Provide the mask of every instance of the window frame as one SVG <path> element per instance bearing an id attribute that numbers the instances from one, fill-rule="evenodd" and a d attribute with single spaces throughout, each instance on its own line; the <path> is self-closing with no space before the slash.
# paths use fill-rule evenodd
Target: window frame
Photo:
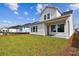
<path id="1" fill-rule="evenodd" d="M 65 24 L 57 24 L 57 32 L 65 32 L 65 28 L 64 27 Z M 58 29 L 60 28 L 58 27 L 59 25 L 63 25 L 63 31 L 59 31 Z"/>
<path id="2" fill-rule="evenodd" d="M 57 32 L 56 31 L 56 25 L 52 25 L 51 25 L 51 32 Z M 55 26 L 55 29 L 54 27 L 55 31 L 53 31 L 53 28 L 52 30 L 53 26 Z"/>
<path id="3" fill-rule="evenodd" d="M 50 13 L 47 14 L 47 19 L 50 19 Z"/>
<path id="4" fill-rule="evenodd" d="M 34 33 L 35 31 L 35 27 L 34 25 L 32 29 L 33 31 Z"/>
<path id="5" fill-rule="evenodd" d="M 38 32 L 38 26 L 34 26 L 32 27 L 31 28 L 31 32 Z"/>
<path id="6" fill-rule="evenodd" d="M 46 20 L 46 15 L 44 15 L 44 20 Z"/>
<path id="7" fill-rule="evenodd" d="M 38 32 L 38 26 L 36 26 L 36 32 Z"/>

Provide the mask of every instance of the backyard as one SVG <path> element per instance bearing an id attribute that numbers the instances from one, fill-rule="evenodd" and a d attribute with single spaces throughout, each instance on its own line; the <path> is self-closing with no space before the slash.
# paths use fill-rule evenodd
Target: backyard
<path id="1" fill-rule="evenodd" d="M 34 35 L 26 34 L 22 34 L 18 35 L 6 35 L 0 36 L 0 55 L 3 56 L 37 56 L 35 55 L 40 56 L 38 55 L 43 56 L 45 55 L 46 57 L 47 55 L 50 56 L 56 55 L 59 54 L 63 49 L 64 51 L 64 49 L 67 45 L 68 44 L 68 40 L 63 38 L 58 38 L 47 36 Z"/>

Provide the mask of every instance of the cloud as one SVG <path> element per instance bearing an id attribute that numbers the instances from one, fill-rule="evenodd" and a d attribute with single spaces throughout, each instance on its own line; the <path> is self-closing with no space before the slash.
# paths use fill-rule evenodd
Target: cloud
<path id="1" fill-rule="evenodd" d="M 23 13 L 26 15 L 28 15 L 28 12 L 26 11 Z"/>
<path id="2" fill-rule="evenodd" d="M 16 11 L 14 11 L 14 14 L 18 15 L 20 14 Z"/>
<path id="3" fill-rule="evenodd" d="M 30 7 L 30 9 L 33 9 L 33 7 Z"/>
<path id="4" fill-rule="evenodd" d="M 44 4 L 44 7 L 49 6 L 49 4 Z"/>
<path id="5" fill-rule="evenodd" d="M 7 20 L 3 20 L 1 21 L 0 22 L 0 28 L 5 27 L 7 27 L 12 26 L 17 24 L 17 23 Z"/>
<path id="6" fill-rule="evenodd" d="M 0 23 L 9 23 L 7 24 L 13 23 L 11 21 L 7 20 L 4 20 L 0 21 Z"/>
<path id="7" fill-rule="evenodd" d="M 24 19 L 24 17 L 18 16 L 17 19 Z"/>
<path id="8" fill-rule="evenodd" d="M 19 15 L 18 11 L 17 13 L 19 6 L 17 3 L 6 3 L 5 5 L 11 10 L 15 13 L 13 14 Z"/>
<path id="9" fill-rule="evenodd" d="M 73 10 L 75 10 L 79 9 L 79 4 L 75 3 L 77 4 L 70 4 L 69 8 Z"/>
<path id="10" fill-rule="evenodd" d="M 32 22 L 35 22 L 37 20 L 34 18 L 32 18 Z"/>
<path id="11" fill-rule="evenodd" d="M 36 9 L 39 14 L 42 10 L 43 8 L 43 5 L 41 4 L 37 4 Z"/>
<path id="12" fill-rule="evenodd" d="M 36 9 L 37 13 L 41 13 L 41 12 L 45 7 L 49 5 L 50 4 L 37 4 Z"/>
<path id="13" fill-rule="evenodd" d="M 32 19 L 28 18 L 25 20 L 29 20 L 28 21 Z"/>
<path id="14" fill-rule="evenodd" d="M 17 3 L 6 3 L 5 5 L 11 10 L 13 11 L 17 11 L 19 6 Z"/>

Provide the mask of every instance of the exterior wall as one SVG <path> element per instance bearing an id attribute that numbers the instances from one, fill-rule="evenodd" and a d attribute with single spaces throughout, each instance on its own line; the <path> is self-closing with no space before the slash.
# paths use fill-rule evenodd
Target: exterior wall
<path id="1" fill-rule="evenodd" d="M 30 28 L 24 27 L 22 27 L 22 32 L 30 32 Z"/>
<path id="2" fill-rule="evenodd" d="M 58 11 L 57 9 L 53 8 L 49 8 L 45 9 L 45 10 L 42 14 L 40 20 L 40 21 L 44 21 L 44 15 L 48 14 L 49 12 L 50 14 L 50 19 L 56 18 L 57 17 L 61 15 Z M 49 20 L 48 18 L 47 20 Z"/>
<path id="3" fill-rule="evenodd" d="M 37 26 L 38 27 L 37 32 L 30 32 L 30 34 L 42 35 L 45 35 L 45 24 L 43 23 L 39 24 L 38 24 L 30 26 L 31 29 L 33 26 Z"/>
<path id="4" fill-rule="evenodd" d="M 61 15 L 57 9 L 56 11 L 56 17 L 62 16 Z"/>
<path id="5" fill-rule="evenodd" d="M 9 29 L 9 32 L 21 32 L 20 29 Z"/>
<path id="6" fill-rule="evenodd" d="M 71 37 L 75 31 L 74 26 L 72 15 L 71 13 L 70 17 L 66 20 L 66 29 L 67 35 L 66 33 L 67 37 L 67 38 Z"/>
<path id="7" fill-rule="evenodd" d="M 15 29 L 9 29 L 9 32 L 30 32 L 30 28 L 26 28 L 22 27 L 23 28 Z"/>
<path id="8" fill-rule="evenodd" d="M 9 29 L 9 32 L 17 32 L 17 30 L 15 29 Z"/>

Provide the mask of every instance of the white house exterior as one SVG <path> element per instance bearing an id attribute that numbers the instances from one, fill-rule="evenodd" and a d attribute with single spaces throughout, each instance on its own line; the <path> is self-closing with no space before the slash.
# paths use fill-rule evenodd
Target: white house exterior
<path id="1" fill-rule="evenodd" d="M 30 32 L 30 28 L 28 27 L 29 23 L 28 24 L 20 25 L 12 26 L 8 28 L 9 32 L 20 33 L 29 33 Z"/>
<path id="2" fill-rule="evenodd" d="M 35 22 L 31 24 L 30 29 L 31 30 L 30 34 L 43 35 L 51 35 L 57 37 L 65 38 L 69 38 L 74 32 L 73 23 L 72 11 L 69 11 L 61 13 L 58 8 L 54 7 L 47 7 L 41 12 L 40 17 L 40 21 L 39 22 Z"/>
<path id="3" fill-rule="evenodd" d="M 8 28 L 9 33 L 10 32 L 15 32 L 13 33 L 19 32 L 23 31 L 22 30 L 20 25 L 16 25 L 18 26 L 12 26 Z"/>
<path id="4" fill-rule="evenodd" d="M 21 29 L 22 27 L 22 32 L 25 33 L 29 33 L 30 32 L 30 28 L 29 27 L 30 23 L 26 24 L 22 25 Z"/>

